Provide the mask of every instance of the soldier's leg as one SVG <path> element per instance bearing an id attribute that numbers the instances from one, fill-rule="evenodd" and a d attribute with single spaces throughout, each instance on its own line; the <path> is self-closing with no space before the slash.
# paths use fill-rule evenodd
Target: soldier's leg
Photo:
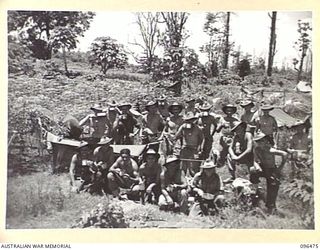
<path id="1" fill-rule="evenodd" d="M 188 213 L 188 194 L 186 189 L 181 189 L 183 190 L 180 190 L 178 199 L 178 203 L 180 207 L 180 212 L 182 212 L 186 214 Z"/>
<path id="2" fill-rule="evenodd" d="M 113 195 L 114 196 L 119 196 L 120 191 L 118 183 L 116 178 L 114 174 L 114 173 L 109 172 L 107 175 L 109 189 L 110 191 Z"/>
<path id="3" fill-rule="evenodd" d="M 266 207 L 268 208 L 268 212 L 270 213 L 274 212 L 273 211 L 276 207 L 276 199 L 277 197 L 280 184 L 279 180 L 276 173 L 275 174 L 275 170 L 271 169 L 267 171 L 266 176 L 267 184 L 267 188 Z"/>
<path id="4" fill-rule="evenodd" d="M 227 155 L 227 164 L 229 172 L 231 176 L 230 180 L 234 180 L 235 179 L 236 167 L 236 162 L 232 160 L 230 155 Z"/>

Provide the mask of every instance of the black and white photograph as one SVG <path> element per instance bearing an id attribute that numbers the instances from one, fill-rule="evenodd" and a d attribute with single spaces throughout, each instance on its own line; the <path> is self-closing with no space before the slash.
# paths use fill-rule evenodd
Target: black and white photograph
<path id="1" fill-rule="evenodd" d="M 154 228 L 165 229 L 282 229 L 315 230 L 312 114 L 313 36 L 313 11 L 252 10 L 165 12 L 97 11 L 12 9 L 7 11 L 7 63 L 8 68 L 7 125 L 7 154 L 6 229 Z"/>

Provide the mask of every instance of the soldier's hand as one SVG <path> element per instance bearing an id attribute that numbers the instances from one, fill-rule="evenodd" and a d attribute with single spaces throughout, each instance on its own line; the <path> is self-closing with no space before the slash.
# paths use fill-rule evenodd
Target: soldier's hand
<path id="1" fill-rule="evenodd" d="M 203 190 L 199 189 L 197 189 L 197 192 L 200 197 L 203 197 L 204 193 Z"/>
<path id="2" fill-rule="evenodd" d="M 76 193 L 78 192 L 78 188 L 76 186 L 72 186 L 71 191 L 71 192 Z"/>

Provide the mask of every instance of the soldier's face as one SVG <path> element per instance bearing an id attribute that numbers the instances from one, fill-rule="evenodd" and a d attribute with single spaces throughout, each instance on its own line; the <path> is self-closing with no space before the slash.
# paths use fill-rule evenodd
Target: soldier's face
<path id="1" fill-rule="evenodd" d="M 178 107 L 174 107 L 172 109 L 171 108 L 172 114 L 176 115 L 180 113 L 180 108 Z"/>
<path id="2" fill-rule="evenodd" d="M 216 172 L 215 169 L 216 168 L 210 168 L 208 169 L 204 169 L 204 174 L 207 176 L 211 176 Z"/>
<path id="3" fill-rule="evenodd" d="M 147 155 L 146 157 L 146 161 L 150 163 L 152 163 L 156 161 L 156 159 L 155 155 Z"/>
<path id="4" fill-rule="evenodd" d="M 123 161 L 128 161 L 130 158 L 131 157 L 127 154 L 122 154 L 121 157 Z"/>
<path id="5" fill-rule="evenodd" d="M 151 113 L 156 113 L 157 109 L 157 107 L 155 106 L 151 106 L 148 108 L 148 112 Z"/>

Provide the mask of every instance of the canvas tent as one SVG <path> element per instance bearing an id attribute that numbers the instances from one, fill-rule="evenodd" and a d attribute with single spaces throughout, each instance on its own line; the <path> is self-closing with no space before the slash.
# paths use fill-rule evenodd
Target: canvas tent
<path id="1" fill-rule="evenodd" d="M 271 115 L 276 119 L 278 126 L 279 127 L 286 126 L 290 127 L 291 126 L 299 120 L 291 116 L 281 109 L 279 108 L 274 108 L 274 109 L 270 111 L 270 115 Z"/>
<path id="2" fill-rule="evenodd" d="M 305 81 L 301 81 L 296 85 L 295 90 L 298 92 L 306 93 L 310 93 L 312 92 L 311 83 Z"/>

